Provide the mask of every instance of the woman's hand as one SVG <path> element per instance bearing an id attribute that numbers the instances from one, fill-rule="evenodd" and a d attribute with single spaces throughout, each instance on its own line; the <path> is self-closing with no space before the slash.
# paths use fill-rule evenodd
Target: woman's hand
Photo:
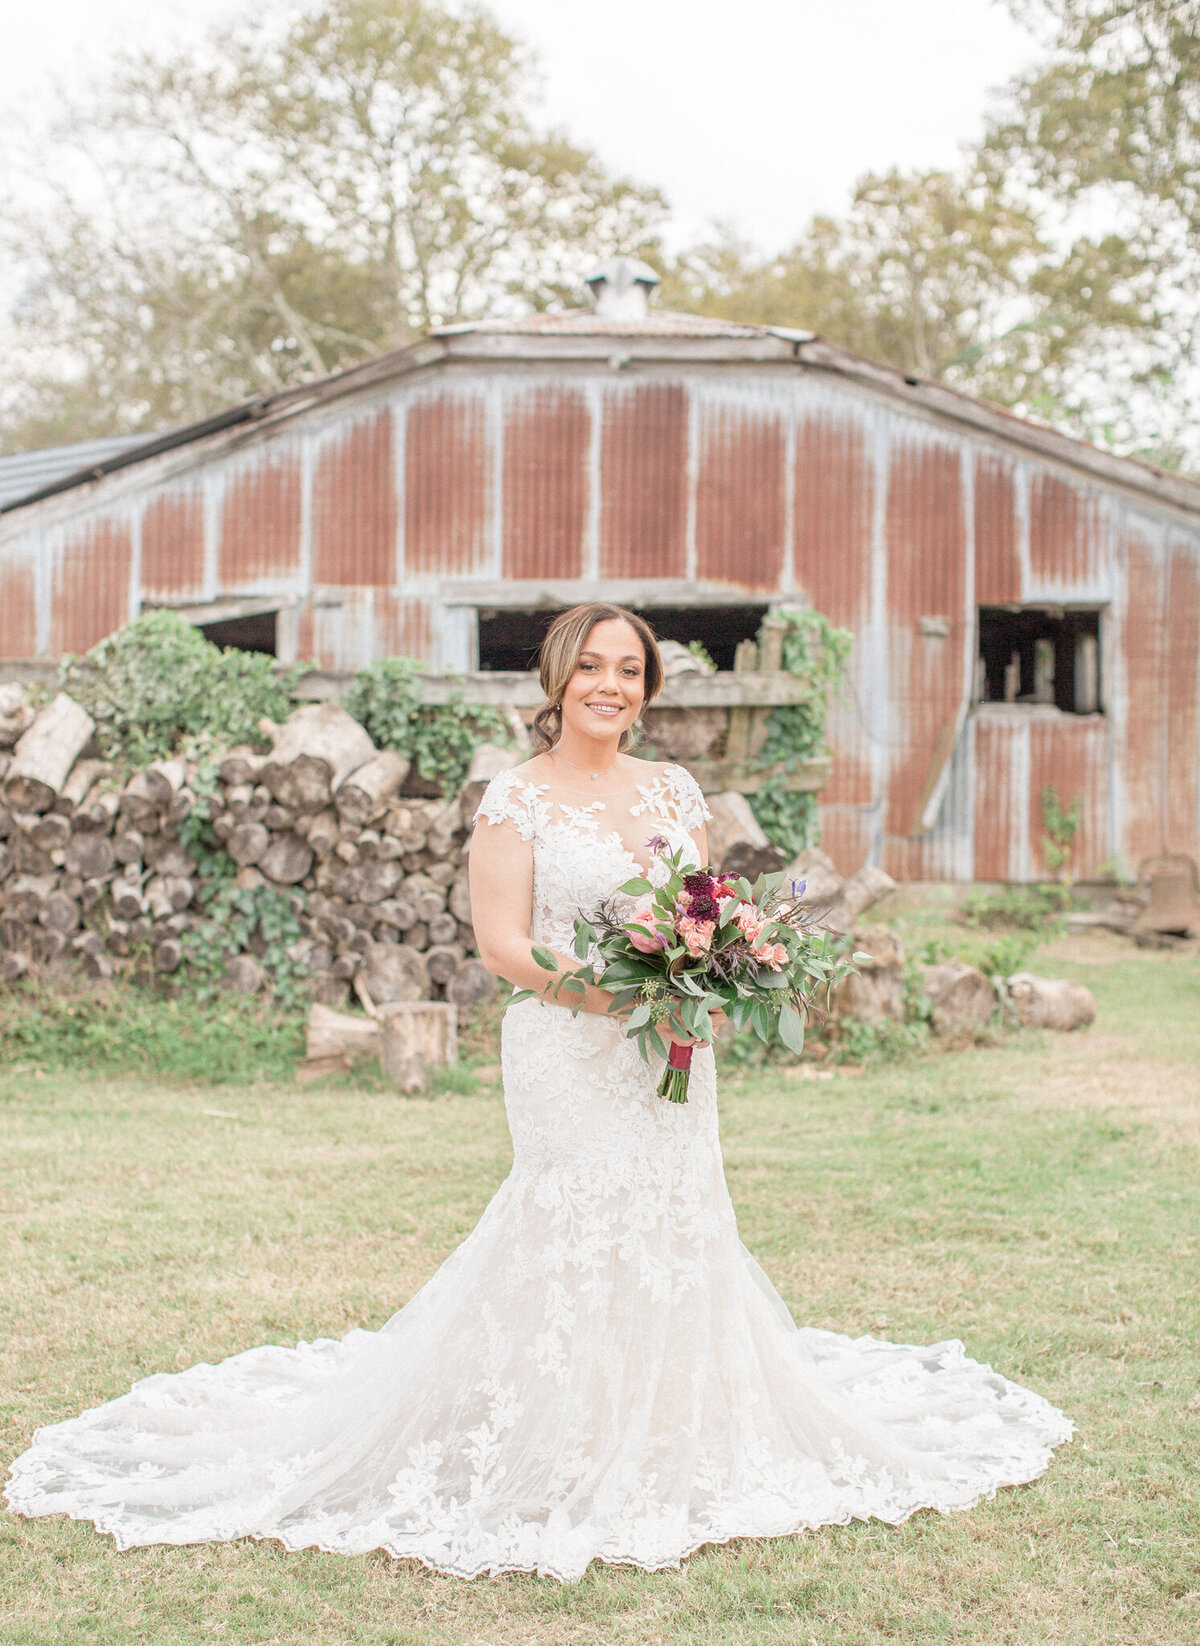
<path id="1" fill-rule="evenodd" d="M 691 1034 L 680 1026 L 676 1028 L 663 1024 L 661 1031 L 669 1041 L 682 1045 L 702 1045 L 708 1043 Z M 713 1040 L 718 1039 L 729 1020 L 723 1008 L 716 1008 L 710 1012 L 710 1019 L 713 1029 Z"/>

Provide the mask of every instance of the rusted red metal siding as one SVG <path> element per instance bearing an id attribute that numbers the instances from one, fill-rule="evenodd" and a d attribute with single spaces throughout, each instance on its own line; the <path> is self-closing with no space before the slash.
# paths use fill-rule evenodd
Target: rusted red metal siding
<path id="1" fill-rule="evenodd" d="M 1029 767 L 1028 840 L 1033 877 L 1051 879 L 1058 872 L 1046 856 L 1047 834 L 1043 801 L 1044 789 L 1053 788 L 1063 809 L 1078 801 L 1081 823 L 1074 840 L 1070 871 L 1077 877 L 1088 877 L 1113 856 L 1108 825 L 1108 786 L 1110 729 L 1105 718 L 1065 715 L 1054 718 L 1037 718 L 1029 723 Z"/>
<path id="2" fill-rule="evenodd" d="M 504 429 L 503 496 L 503 566 L 505 576 L 515 578 L 577 578 L 583 574 L 585 532 L 588 510 L 588 455 L 591 436 L 591 414 L 582 393 L 543 387 L 515 399 L 507 408 Z"/>
<path id="3" fill-rule="evenodd" d="M 1096 496 L 1048 471 L 1038 471 L 1031 477 L 1029 503 L 1029 551 L 1030 573 L 1035 586 L 1047 589 L 1094 586 L 1102 575 L 1104 542 L 1101 511 Z"/>
<path id="4" fill-rule="evenodd" d="M 935 750 L 962 708 L 964 688 L 963 654 L 966 582 L 966 527 L 959 453 L 941 444 L 896 444 L 892 448 L 887 494 L 889 667 L 891 691 L 889 750 L 890 769 L 885 834 L 906 837 L 916 832 L 921 799 L 930 777 Z M 945 619 L 948 627 L 945 634 L 925 634 L 920 619 L 928 617 Z"/>
<path id="5" fill-rule="evenodd" d="M 263 579 L 277 579 L 299 573 L 302 488 L 300 461 L 294 454 L 262 452 L 253 466 L 234 474 L 223 499 L 218 563 L 220 582 L 225 589 L 240 589 Z"/>
<path id="6" fill-rule="evenodd" d="M 341 432 L 321 450 L 314 468 L 312 504 L 313 582 L 334 587 L 390 587 L 397 578 L 398 502 L 396 492 L 393 416 L 387 408 Z"/>
<path id="7" fill-rule="evenodd" d="M 406 434 L 405 565 L 408 573 L 465 576 L 478 571 L 486 558 L 488 456 L 485 403 L 481 394 L 447 394 L 421 400 L 408 409 Z"/>
<path id="8" fill-rule="evenodd" d="M 337 600 L 305 600 L 299 614 L 299 655 L 323 668 L 354 671 L 370 659 L 404 655 L 428 663 L 435 661 L 434 616 L 428 601 L 406 598 L 391 590 L 365 588 L 348 590 Z"/>
<path id="9" fill-rule="evenodd" d="M 86 524 L 65 543 L 56 560 L 51 595 L 50 654 L 82 653 L 123 624 L 129 618 L 132 547 L 131 531 L 125 522 L 101 519 Z"/>
<path id="10" fill-rule="evenodd" d="M 600 572 L 602 576 L 668 578 L 686 575 L 686 511 L 689 394 L 681 384 L 643 384 L 628 390 L 610 390 L 606 398 L 603 418 L 601 472 Z"/>
<path id="11" fill-rule="evenodd" d="M 696 568 L 698 577 L 753 589 L 772 591 L 780 587 L 784 569 L 787 507 L 786 438 L 781 416 L 771 411 L 756 412 L 739 405 L 706 404 L 701 412 L 696 493 Z"/>
<path id="12" fill-rule="evenodd" d="M 822 804 L 820 808 L 821 847 L 832 859 L 839 872 L 846 877 L 853 875 L 868 862 L 872 845 L 872 834 L 870 816 L 862 807 Z"/>
<path id="13" fill-rule="evenodd" d="M 205 529 L 203 497 L 195 490 L 181 489 L 159 494 L 148 501 L 142 520 L 141 589 L 143 598 L 166 600 L 184 598 L 198 593 L 203 587 L 205 559 Z"/>
<path id="14" fill-rule="evenodd" d="M 974 726 L 974 878 L 987 881 L 1001 881 L 1020 877 L 1017 828 L 1027 784 L 1016 760 L 1025 760 L 1024 728 L 1020 723 L 981 715 Z"/>
<path id="15" fill-rule="evenodd" d="M 1167 623 L 1169 638 L 1166 717 L 1166 840 L 1169 851 L 1194 853 L 1200 840 L 1200 773 L 1197 768 L 1200 760 L 1200 552 L 1196 544 L 1175 539 L 1170 546 Z"/>
<path id="16" fill-rule="evenodd" d="M 13 563 L 8 565 L 0 564 L 0 659 L 22 659 L 34 657 L 37 649 L 36 587 L 33 568 L 27 564 Z"/>
<path id="17" fill-rule="evenodd" d="M 800 420 L 796 433 L 794 504 L 794 576 L 813 608 L 851 631 L 856 640 L 849 665 L 853 686 L 830 704 L 829 737 L 836 754 L 831 782 L 822 799 L 829 805 L 867 805 L 872 797 L 870 754 L 863 714 L 868 669 L 874 472 L 863 422 L 812 414 Z M 846 844 L 847 858 L 857 855 L 859 836 Z"/>
<path id="18" fill-rule="evenodd" d="M 1122 852 L 1134 867 L 1143 857 L 1167 850 L 1165 779 L 1168 733 L 1165 721 L 1168 628 L 1166 621 L 1167 575 L 1161 548 L 1135 526 L 1128 530 L 1125 545 L 1126 591 L 1118 636 L 1123 656 L 1124 690 L 1118 751 L 1124 791 Z"/>
<path id="19" fill-rule="evenodd" d="M 1009 459 L 992 453 L 979 453 L 975 459 L 974 484 L 975 595 L 977 605 L 1000 605 L 1018 602 L 1021 597 L 1021 572 L 1017 548 L 1018 528 L 1014 465 Z"/>

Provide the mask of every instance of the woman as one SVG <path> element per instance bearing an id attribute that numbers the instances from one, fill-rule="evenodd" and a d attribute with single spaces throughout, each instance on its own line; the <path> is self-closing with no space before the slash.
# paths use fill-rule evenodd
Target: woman
<path id="1" fill-rule="evenodd" d="M 922 1507 L 954 1511 L 1039 1474 L 1072 1425 L 1047 1402 L 967 1358 L 957 1341 L 918 1349 L 800 1329 L 738 1238 L 719 1153 L 712 1051 L 698 1048 L 686 1105 L 657 1098 L 658 1067 L 646 1067 L 593 987 L 578 1012 L 530 997 L 509 1008 L 502 1033 L 505 1091 L 514 1148 L 514 1168 L 463 1245 L 380 1332 L 242 1353 L 220 1364 L 147 1379 L 119 1400 L 42 1431 L 14 1466 L 8 1501 L 28 1516 L 64 1511 L 112 1533 L 120 1546 L 262 1537 L 353 1554 L 378 1547 L 457 1575 L 520 1569 L 572 1580 L 595 1558 L 649 1568 L 673 1566 L 704 1542 L 773 1535 L 874 1515 L 895 1524 Z M 573 921 L 652 864 L 648 842 L 657 835 L 704 864 L 706 807 L 695 783 L 682 768 L 645 763 L 624 752 L 640 710 L 661 688 L 663 667 L 644 620 L 612 605 L 584 605 L 560 615 L 540 653 L 546 704 L 533 722 L 540 753 L 488 785 L 471 848 L 472 901 L 481 956 L 504 978 L 543 995 L 556 981 L 532 959 L 535 941 L 569 961 Z"/>

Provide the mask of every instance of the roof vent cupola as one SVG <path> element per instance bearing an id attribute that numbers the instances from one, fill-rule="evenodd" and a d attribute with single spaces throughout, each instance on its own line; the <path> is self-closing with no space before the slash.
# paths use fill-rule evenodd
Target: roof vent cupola
<path id="1" fill-rule="evenodd" d="M 647 319 L 649 295 L 659 284 L 659 276 L 645 262 L 626 256 L 619 256 L 602 260 L 586 277 L 586 283 L 597 315 L 605 319 L 637 321 Z"/>

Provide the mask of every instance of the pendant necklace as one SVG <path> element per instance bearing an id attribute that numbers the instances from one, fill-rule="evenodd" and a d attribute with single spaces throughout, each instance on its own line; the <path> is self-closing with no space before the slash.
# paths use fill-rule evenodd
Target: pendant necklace
<path id="1" fill-rule="evenodd" d="M 606 767 L 599 771 L 590 771 L 567 758 L 560 753 L 557 745 L 550 752 L 556 757 L 560 759 L 566 764 L 582 772 L 589 777 L 591 781 L 598 782 L 605 773 L 615 765 L 615 760 Z"/>

